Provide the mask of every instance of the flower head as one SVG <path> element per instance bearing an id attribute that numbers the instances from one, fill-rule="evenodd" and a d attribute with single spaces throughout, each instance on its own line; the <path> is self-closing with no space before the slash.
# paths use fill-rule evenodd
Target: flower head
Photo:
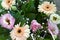
<path id="1" fill-rule="evenodd" d="M 11 9 L 11 6 L 15 4 L 15 0 L 3 0 L 1 4 L 3 8 L 7 9 L 5 10 Z"/>
<path id="2" fill-rule="evenodd" d="M 40 24 L 35 20 L 34 19 L 31 23 L 30 27 L 33 32 L 37 31 L 37 29 L 41 28 L 41 24 Z"/>
<path id="3" fill-rule="evenodd" d="M 15 25 L 15 26 L 11 32 L 10 31 L 10 35 L 12 39 L 13 40 L 27 40 L 28 36 L 29 38 L 30 30 L 28 25 L 24 25 L 23 27 L 20 27 L 20 24 L 19 24 Z"/>
<path id="4" fill-rule="evenodd" d="M 15 20 L 11 14 L 8 13 L 3 15 L 0 17 L 0 25 L 3 25 L 1 26 L 8 29 L 12 29 L 14 25 L 15 21 Z"/>
<path id="5" fill-rule="evenodd" d="M 55 13 L 57 11 L 55 3 L 54 5 L 52 1 L 52 3 L 46 1 L 44 2 L 42 3 L 44 4 L 38 5 L 38 10 L 39 12 L 43 12 L 47 14 L 45 15 L 50 15 L 51 13 Z"/>
<path id="6" fill-rule="evenodd" d="M 56 24 L 55 24 L 50 21 L 48 21 L 48 30 L 52 36 L 53 40 L 55 40 L 55 39 L 57 36 L 59 32 L 59 30 Z"/>
<path id="7" fill-rule="evenodd" d="M 57 14 L 51 14 L 50 17 L 50 19 L 53 23 L 58 24 L 60 23 L 60 16 Z"/>

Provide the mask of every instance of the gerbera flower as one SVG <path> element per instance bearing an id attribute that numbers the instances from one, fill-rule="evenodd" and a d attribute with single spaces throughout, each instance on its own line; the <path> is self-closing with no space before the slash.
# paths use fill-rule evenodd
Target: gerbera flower
<path id="1" fill-rule="evenodd" d="M 57 14 L 51 14 L 50 17 L 50 19 L 53 23 L 58 24 L 60 23 L 60 16 Z"/>
<path id="2" fill-rule="evenodd" d="M 48 30 L 52 36 L 53 40 L 55 40 L 56 39 L 59 32 L 59 30 L 56 24 L 55 24 L 50 21 L 48 21 Z"/>
<path id="3" fill-rule="evenodd" d="M 24 25 L 23 27 L 20 27 L 20 24 L 19 24 L 15 25 L 15 26 L 11 32 L 10 31 L 10 35 L 12 39 L 13 40 L 27 40 L 28 36 L 29 38 L 30 30 L 28 25 Z"/>
<path id="4" fill-rule="evenodd" d="M 12 29 L 15 22 L 15 20 L 11 14 L 8 13 L 3 15 L 0 17 L 0 25 L 3 25 L 1 26 L 8 29 Z"/>
<path id="5" fill-rule="evenodd" d="M 32 32 L 36 32 L 38 28 L 39 29 L 42 28 L 41 24 L 39 24 L 36 20 L 32 20 L 30 27 L 30 30 L 31 28 Z"/>
<path id="6" fill-rule="evenodd" d="M 15 5 L 15 0 L 3 0 L 1 4 L 3 8 L 7 9 L 5 10 L 11 9 L 11 6 L 14 5 Z"/>
<path id="7" fill-rule="evenodd" d="M 57 11 L 55 3 L 54 5 L 52 1 L 52 3 L 46 1 L 44 2 L 40 5 L 38 5 L 38 10 L 39 12 L 43 12 L 47 15 L 51 15 L 49 14 L 54 13 Z"/>

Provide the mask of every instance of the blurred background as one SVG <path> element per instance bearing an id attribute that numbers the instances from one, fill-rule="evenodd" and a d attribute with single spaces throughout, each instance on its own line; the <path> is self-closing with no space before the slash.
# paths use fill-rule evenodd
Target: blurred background
<path id="1" fill-rule="evenodd" d="M 55 4 L 57 5 L 57 9 L 60 10 L 60 0 L 54 0 Z"/>

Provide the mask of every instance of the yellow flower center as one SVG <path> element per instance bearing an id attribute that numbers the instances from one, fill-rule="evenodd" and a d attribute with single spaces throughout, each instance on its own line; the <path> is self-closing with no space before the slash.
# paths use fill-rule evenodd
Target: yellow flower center
<path id="1" fill-rule="evenodd" d="M 56 21 L 58 19 L 56 17 L 52 17 L 54 18 L 52 19 Z"/>

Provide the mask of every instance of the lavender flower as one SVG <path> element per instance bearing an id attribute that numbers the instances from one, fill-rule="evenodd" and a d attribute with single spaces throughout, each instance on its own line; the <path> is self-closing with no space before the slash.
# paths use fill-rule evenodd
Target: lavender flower
<path id="1" fill-rule="evenodd" d="M 36 20 L 32 20 L 30 27 L 32 31 L 32 32 L 36 32 L 37 30 L 37 29 L 41 28 L 41 24 L 39 24 Z"/>
<path id="2" fill-rule="evenodd" d="M 14 25 L 15 21 L 15 20 L 11 14 L 7 13 L 8 14 L 1 15 L 0 20 L 0 25 L 5 28 L 10 29 L 12 29 Z"/>
<path id="3" fill-rule="evenodd" d="M 56 24 L 55 24 L 50 21 L 48 21 L 48 30 L 52 36 L 53 40 L 55 40 L 59 32 L 59 30 Z"/>

